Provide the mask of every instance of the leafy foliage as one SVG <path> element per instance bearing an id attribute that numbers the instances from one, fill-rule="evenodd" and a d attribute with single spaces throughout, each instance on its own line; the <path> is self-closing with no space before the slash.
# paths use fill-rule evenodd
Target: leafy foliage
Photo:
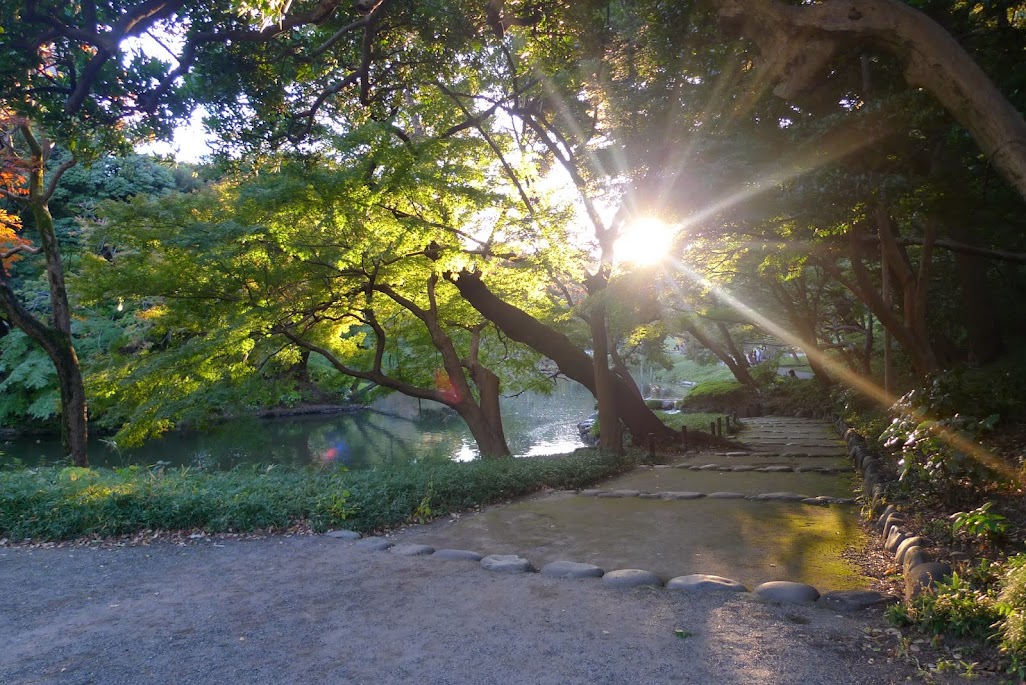
<path id="1" fill-rule="evenodd" d="M 335 468 L 239 468 L 226 472 L 163 468 L 83 469 L 50 467 L 0 470 L 0 535 L 11 539 L 56 540 L 91 535 L 119 535 L 144 530 L 202 529 L 210 532 L 237 531 L 271 527 L 282 528 L 306 520 L 318 531 L 342 525 L 365 532 L 406 523 L 428 504 L 433 517 L 547 488 L 578 488 L 631 467 L 629 463 L 607 455 L 586 454 L 553 459 L 482 460 L 466 463 L 415 464 L 402 467 L 349 472 Z"/>

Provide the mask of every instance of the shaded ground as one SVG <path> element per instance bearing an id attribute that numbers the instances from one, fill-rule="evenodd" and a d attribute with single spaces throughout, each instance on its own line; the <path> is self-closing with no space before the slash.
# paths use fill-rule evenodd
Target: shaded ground
<path id="1" fill-rule="evenodd" d="M 400 683 L 454 684 L 494 682 L 554 683 L 839 684 L 897 683 L 920 675 L 895 655 L 900 647 L 886 636 L 878 611 L 845 617 L 815 605 L 765 605 L 742 593 L 687 594 L 663 589 L 616 590 L 597 580 L 559 580 L 535 574 L 507 575 L 484 571 L 479 564 L 360 550 L 351 543 L 324 537 L 278 537 L 251 541 L 213 541 L 114 548 L 0 549 L 0 683 L 75 685 Z M 398 536 L 425 542 L 437 533 L 447 546 L 469 547 L 485 553 L 517 552 L 537 563 L 555 557 L 597 563 L 608 568 L 647 567 L 665 576 L 710 571 L 753 584 L 776 577 L 811 581 L 823 590 L 861 585 L 853 569 L 841 560 L 840 549 L 857 538 L 854 506 L 816 507 L 792 503 L 702 499 L 681 501 L 598 498 L 558 492 L 448 522 L 405 530 Z M 622 482 L 652 488 L 696 486 L 731 478 L 734 488 L 806 485 L 828 490 L 845 482 L 842 474 L 721 472 L 655 469 L 625 476 Z M 761 458 L 763 463 L 808 465 L 810 457 L 777 457 L 766 443 L 766 454 L 712 457 L 724 465 Z M 766 442 L 790 442 L 770 429 Z"/>
<path id="2" fill-rule="evenodd" d="M 451 684 L 495 682 L 566 683 L 863 684 L 900 682 L 913 673 L 904 663 L 886 663 L 886 651 L 868 652 L 863 623 L 873 616 L 843 617 L 813 606 L 772 606 L 755 603 L 747 594 L 688 595 L 665 590 L 614 590 L 595 580 L 556 580 L 535 574 L 514 576 L 489 573 L 473 562 L 449 562 L 359 550 L 350 543 L 318 536 L 228 542 L 104 549 L 0 549 L 0 636 L 0 682 L 10 685 L 49 684 L 65 685 L 236 684 L 406 683 Z"/>

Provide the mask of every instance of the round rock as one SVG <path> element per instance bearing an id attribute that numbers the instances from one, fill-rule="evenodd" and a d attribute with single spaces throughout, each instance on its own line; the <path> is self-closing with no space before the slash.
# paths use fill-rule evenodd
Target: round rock
<path id="1" fill-rule="evenodd" d="M 440 560 L 455 561 L 473 561 L 478 562 L 482 560 L 482 555 L 474 551 L 459 549 L 438 549 L 431 556 Z"/>
<path id="2" fill-rule="evenodd" d="M 833 610 L 843 612 L 853 612 L 881 604 L 889 604 L 897 601 L 896 597 L 873 591 L 851 590 L 828 592 L 819 599 L 819 603 L 824 605 Z"/>
<path id="3" fill-rule="evenodd" d="M 624 588 L 628 587 L 647 586 L 662 587 L 663 584 L 657 575 L 649 571 L 638 569 L 622 569 L 606 573 L 602 578 L 602 581 L 611 586 Z"/>
<path id="4" fill-rule="evenodd" d="M 884 546 L 885 550 L 892 553 L 896 552 L 901 543 L 910 537 L 897 526 L 893 526 L 891 529 Z"/>
<path id="5" fill-rule="evenodd" d="M 389 551 L 394 554 L 402 556 L 418 556 L 432 554 L 436 549 L 427 545 L 411 543 L 400 543 L 391 547 Z"/>
<path id="6" fill-rule="evenodd" d="M 599 567 L 591 564 L 560 560 L 548 563 L 540 571 L 542 575 L 560 578 L 596 578 L 604 575 L 604 571 Z"/>
<path id="7" fill-rule="evenodd" d="M 926 558 L 921 547 L 913 546 L 906 550 L 902 564 L 903 573 L 907 576 L 911 569 L 926 562 Z"/>
<path id="8" fill-rule="evenodd" d="M 481 561 L 481 566 L 487 570 L 500 573 L 527 573 L 536 571 L 529 561 L 516 555 L 490 555 L 485 557 Z"/>
<path id="9" fill-rule="evenodd" d="M 346 540 L 358 540 L 362 538 L 362 536 L 359 532 L 348 530 L 332 530 L 326 532 L 325 535 L 332 538 Z"/>
<path id="10" fill-rule="evenodd" d="M 382 537 L 373 536 L 358 540 L 355 544 L 358 548 L 380 551 L 386 550 L 392 547 L 395 543 Z"/>
<path id="11" fill-rule="evenodd" d="M 668 589 L 688 591 L 698 591 L 702 592 L 713 591 L 747 592 L 747 588 L 742 584 L 733 580 L 715 575 L 699 574 L 691 574 L 673 578 L 665 585 Z"/>
<path id="12" fill-rule="evenodd" d="M 905 575 L 906 587 L 905 596 L 906 600 L 910 600 L 922 593 L 926 588 L 931 587 L 935 582 L 951 576 L 952 569 L 949 564 L 941 562 L 926 562 L 911 568 Z"/>
<path id="13" fill-rule="evenodd" d="M 821 595 L 816 588 L 810 585 L 788 581 L 770 581 L 757 586 L 753 592 L 756 597 L 765 601 L 785 603 L 815 602 Z"/>
<path id="14" fill-rule="evenodd" d="M 905 557 L 909 549 L 913 547 L 920 547 L 923 541 L 923 538 L 919 536 L 913 536 L 902 541 L 895 550 L 895 563 L 903 567 Z"/>

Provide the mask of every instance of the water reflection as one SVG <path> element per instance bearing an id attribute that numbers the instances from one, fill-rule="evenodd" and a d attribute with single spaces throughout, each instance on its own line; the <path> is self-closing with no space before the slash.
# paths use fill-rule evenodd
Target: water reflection
<path id="1" fill-rule="evenodd" d="M 311 464 L 335 463 L 358 469 L 429 460 L 470 460 L 478 457 L 477 446 L 459 415 L 443 406 L 395 394 L 376 404 L 374 410 L 341 414 L 267 419 L 241 418 L 200 431 L 177 432 L 133 450 L 120 450 L 108 441 L 95 440 L 91 447 L 91 462 L 98 466 L 118 466 L 164 462 L 174 466 L 227 469 L 245 463 Z M 506 433 L 511 450 L 517 456 L 535 456 L 570 452 L 581 446 L 575 424 L 593 411 L 594 399 L 584 388 L 563 381 L 552 395 L 526 394 L 503 400 L 502 408 Z M 54 463 L 61 453 L 58 439 L 22 438 L 0 446 L 0 460 L 20 459 L 27 464 Z"/>

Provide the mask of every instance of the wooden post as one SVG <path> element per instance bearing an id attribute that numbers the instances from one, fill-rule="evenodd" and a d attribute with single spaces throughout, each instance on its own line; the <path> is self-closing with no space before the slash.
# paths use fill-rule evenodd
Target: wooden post
<path id="1" fill-rule="evenodd" d="M 687 426 L 681 426 L 681 442 L 682 448 L 686 450 L 687 446 Z"/>
<path id="2" fill-rule="evenodd" d="M 727 432 L 730 433 L 731 429 L 731 419 L 730 415 L 725 416 L 725 421 Z"/>
<path id="3" fill-rule="evenodd" d="M 713 436 L 717 435 L 716 434 L 716 424 L 713 420 L 710 423 L 710 431 Z"/>

